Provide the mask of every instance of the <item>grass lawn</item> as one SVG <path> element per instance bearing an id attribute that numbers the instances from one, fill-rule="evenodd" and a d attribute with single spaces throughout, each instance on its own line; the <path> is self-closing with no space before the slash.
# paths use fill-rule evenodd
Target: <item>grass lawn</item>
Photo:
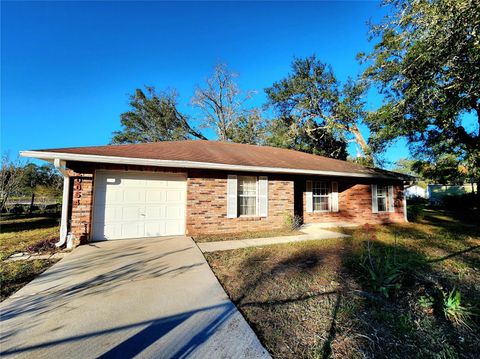
<path id="1" fill-rule="evenodd" d="M 304 242 L 210 253 L 206 253 L 206 258 L 228 294 L 252 326 L 265 346 L 275 358 L 408 358 L 477 358 L 480 345 L 480 317 L 473 316 L 467 321 L 468 327 L 446 318 L 442 309 L 443 291 L 448 292 L 456 288 L 461 294 L 461 305 L 468 306 L 480 306 L 480 229 L 478 223 L 461 221 L 448 213 L 429 210 L 420 223 L 372 227 L 370 237 L 375 233 L 372 248 L 379 253 L 389 253 L 402 267 L 397 288 L 390 288 L 388 297 L 377 290 L 360 265 L 366 257 L 366 228 L 341 229 L 344 233 L 352 234 L 352 238 Z"/>
<path id="2" fill-rule="evenodd" d="M 298 230 L 286 229 L 281 230 L 261 231 L 244 232 L 238 233 L 222 234 L 202 235 L 194 236 L 194 240 L 199 243 L 206 242 L 222 241 L 231 240 L 251 239 L 256 238 L 263 238 L 283 236 L 291 236 L 295 235 L 306 234 Z"/>
<path id="3" fill-rule="evenodd" d="M 29 282 L 36 276 L 58 260 L 44 260 L 22 261 L 4 262 L 10 255 L 16 252 L 25 251 L 30 246 L 42 241 L 57 238 L 59 230 L 58 221 L 58 217 L 44 216 L 25 217 L 3 216 L 0 222 L 0 260 L 1 262 L 0 275 L 1 288 L 0 293 L 0 300 L 3 300 Z"/>

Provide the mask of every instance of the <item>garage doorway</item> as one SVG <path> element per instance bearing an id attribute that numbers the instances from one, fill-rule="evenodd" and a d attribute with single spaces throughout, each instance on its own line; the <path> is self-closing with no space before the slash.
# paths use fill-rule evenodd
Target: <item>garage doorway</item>
<path id="1" fill-rule="evenodd" d="M 94 181 L 93 228 L 93 240 L 106 240 L 150 237 L 185 234 L 186 198 L 186 176 L 182 175 L 146 172 L 104 171 L 96 171 Z"/>

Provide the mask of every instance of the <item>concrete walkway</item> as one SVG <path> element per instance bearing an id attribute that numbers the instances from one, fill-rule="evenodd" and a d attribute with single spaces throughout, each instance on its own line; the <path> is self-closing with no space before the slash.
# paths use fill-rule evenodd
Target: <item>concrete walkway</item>
<path id="1" fill-rule="evenodd" d="M 37 358 L 129 358 L 133 357 L 150 358 L 270 358 L 253 331 L 225 293 L 195 243 L 188 237 L 166 237 L 131 240 L 121 240 L 95 243 L 79 247 L 0 305 L 0 357 Z"/>
<path id="2" fill-rule="evenodd" d="M 334 238 L 340 238 L 349 237 L 349 235 L 321 229 L 316 229 L 315 232 L 316 233 L 290 236 L 284 236 L 265 238 L 260 238 L 237 240 L 220 241 L 200 243 L 197 244 L 201 251 L 205 253 L 208 252 L 222 251 L 243 248 L 257 246 L 263 246 L 267 245 L 289 243 L 294 242 L 318 240 Z"/>

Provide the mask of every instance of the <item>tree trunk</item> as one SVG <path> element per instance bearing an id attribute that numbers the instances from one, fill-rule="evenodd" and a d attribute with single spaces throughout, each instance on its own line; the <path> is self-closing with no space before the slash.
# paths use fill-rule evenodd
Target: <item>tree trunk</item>
<path id="1" fill-rule="evenodd" d="M 31 198 L 31 200 L 29 210 L 29 214 L 31 215 L 33 211 L 34 202 L 35 198 L 35 194 L 33 191 Z"/>
<path id="2" fill-rule="evenodd" d="M 373 165 L 373 157 L 371 149 L 367 142 L 361 133 L 357 125 L 353 123 L 350 127 L 350 131 L 355 137 L 357 143 L 360 147 L 362 151 L 367 162 L 371 165 Z"/>
<path id="3" fill-rule="evenodd" d="M 476 197 L 476 208 L 479 213 L 480 211 L 480 180 L 477 180 Z"/>

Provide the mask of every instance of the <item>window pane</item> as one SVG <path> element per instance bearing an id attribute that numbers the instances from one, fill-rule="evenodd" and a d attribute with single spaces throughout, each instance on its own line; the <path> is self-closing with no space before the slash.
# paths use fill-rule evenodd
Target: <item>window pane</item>
<path id="1" fill-rule="evenodd" d="M 246 178 L 243 178 L 239 179 L 239 194 L 242 195 L 251 195 L 255 196 L 256 194 L 256 180 L 254 179 Z"/>
<path id="2" fill-rule="evenodd" d="M 388 191 L 386 186 L 377 186 L 377 197 L 378 211 L 381 212 L 385 212 L 387 209 L 387 191 Z"/>
<path id="3" fill-rule="evenodd" d="M 314 182 L 313 185 L 313 194 L 316 195 L 328 195 L 329 193 L 329 187 L 327 183 L 328 182 Z"/>
<path id="4" fill-rule="evenodd" d="M 239 211 L 240 215 L 255 215 L 256 209 L 256 197 L 240 197 L 239 200 L 239 207 L 240 205 Z"/>
<path id="5" fill-rule="evenodd" d="M 314 211 L 327 211 L 329 210 L 328 197 L 314 197 L 313 200 L 314 207 Z"/>
<path id="6" fill-rule="evenodd" d="M 378 186 L 377 189 L 377 196 L 380 197 L 381 197 L 385 196 L 386 192 L 386 190 L 385 186 Z"/>
<path id="7" fill-rule="evenodd" d="M 377 197 L 378 206 L 378 210 L 379 212 L 383 212 L 386 211 L 386 198 L 384 197 L 379 197 L 378 199 Z"/>
<path id="8" fill-rule="evenodd" d="M 257 181 L 256 177 L 238 177 L 238 207 L 239 215 L 256 215 L 257 187 Z"/>
<path id="9" fill-rule="evenodd" d="M 312 186 L 313 198 L 313 211 L 329 211 L 329 195 L 330 191 L 329 182 L 314 181 Z"/>

